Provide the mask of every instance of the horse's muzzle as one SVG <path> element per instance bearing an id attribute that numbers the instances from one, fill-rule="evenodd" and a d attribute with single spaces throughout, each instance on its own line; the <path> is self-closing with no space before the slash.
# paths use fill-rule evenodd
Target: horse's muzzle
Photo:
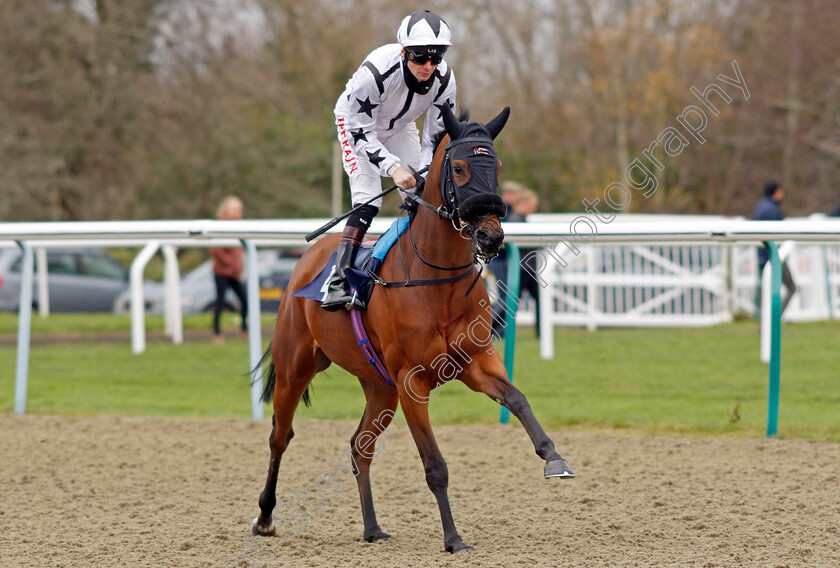
<path id="1" fill-rule="evenodd" d="M 504 233 L 498 216 L 492 215 L 482 218 L 478 221 L 470 225 L 474 254 L 483 261 L 487 262 L 498 255 L 504 240 Z"/>
<path id="2" fill-rule="evenodd" d="M 507 214 L 507 206 L 498 194 L 486 192 L 474 195 L 463 201 L 458 208 L 458 214 L 461 220 L 467 224 L 472 243 L 473 252 L 476 257 L 486 262 L 497 256 L 502 245 L 504 237 L 504 233 L 501 227 L 500 218 Z"/>

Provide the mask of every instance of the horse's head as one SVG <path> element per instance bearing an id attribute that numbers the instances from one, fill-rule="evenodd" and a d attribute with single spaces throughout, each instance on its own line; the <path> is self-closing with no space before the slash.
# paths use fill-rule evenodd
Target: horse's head
<path id="1" fill-rule="evenodd" d="M 440 179 L 440 190 L 445 207 L 456 215 L 455 221 L 460 223 L 470 237 L 474 255 L 484 261 L 488 261 L 496 256 L 503 243 L 504 235 L 499 219 L 507 213 L 506 205 L 498 193 L 498 176 L 501 165 L 492 142 L 504 126 L 511 110 L 507 106 L 501 113 L 485 125 L 477 122 L 462 122 L 457 119 L 448 105 L 444 104 L 441 109 L 447 134 L 450 140 L 446 148 Z"/>

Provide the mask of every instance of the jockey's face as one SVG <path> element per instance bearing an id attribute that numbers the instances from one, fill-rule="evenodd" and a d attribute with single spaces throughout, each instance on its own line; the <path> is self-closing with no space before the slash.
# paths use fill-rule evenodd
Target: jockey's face
<path id="1" fill-rule="evenodd" d="M 432 63 L 431 59 L 427 59 L 422 65 L 414 62 L 409 58 L 406 59 L 409 70 L 416 79 L 421 82 L 425 82 L 430 78 L 437 66 Z M 403 49 L 403 56 L 405 56 L 405 49 Z"/>

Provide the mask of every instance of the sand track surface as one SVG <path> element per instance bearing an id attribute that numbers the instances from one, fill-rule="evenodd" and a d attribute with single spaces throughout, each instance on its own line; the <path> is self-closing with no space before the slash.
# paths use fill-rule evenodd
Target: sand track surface
<path id="1" fill-rule="evenodd" d="M 438 512 L 409 432 L 394 423 L 372 466 L 373 488 L 379 523 L 393 537 L 388 543 L 363 543 L 358 493 L 353 476 L 340 470 L 349 461 L 344 451 L 356 423 L 307 420 L 295 421 L 296 436 L 282 462 L 276 516 L 281 533 L 300 528 L 299 535 L 255 539 L 248 535 L 268 465 L 269 421 L 0 415 L 0 567 L 221 567 L 225 566 L 312 567 L 424 567 L 428 566 L 529 567 L 695 566 L 700 567 L 837 567 L 840 560 L 840 446 L 794 441 L 655 438 L 554 432 L 558 449 L 579 475 L 575 480 L 543 480 L 542 464 L 521 427 L 439 427 L 435 430 L 450 471 L 449 493 L 456 524 L 464 540 L 478 549 L 467 556 L 445 554 Z"/>

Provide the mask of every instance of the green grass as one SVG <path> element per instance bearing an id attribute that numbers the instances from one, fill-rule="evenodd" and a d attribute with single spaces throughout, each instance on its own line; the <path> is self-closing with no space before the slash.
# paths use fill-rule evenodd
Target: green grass
<path id="1" fill-rule="evenodd" d="M 73 335 L 84 333 L 130 332 L 131 326 L 130 316 L 117 316 L 107 313 L 75 314 L 51 314 L 48 318 L 43 318 L 34 313 L 32 320 L 32 337 L 49 334 L 58 335 L 66 334 Z M 184 330 L 206 330 L 211 329 L 211 313 L 184 315 L 182 319 Z M 18 328 L 18 319 L 16 314 L 0 313 L 0 336 L 7 335 L 16 335 Z M 150 332 L 163 331 L 164 327 L 163 316 L 146 315 L 145 320 L 146 329 Z M 226 328 L 232 328 L 238 316 L 229 312 L 223 312 L 222 323 Z M 263 326 L 272 326 L 274 321 L 274 314 L 263 313 L 262 318 Z"/>
<path id="2" fill-rule="evenodd" d="M 759 337 L 756 322 L 740 322 L 702 329 L 604 329 L 593 333 L 576 329 L 556 329 L 554 361 L 539 359 L 539 346 L 532 328 L 519 328 L 514 379 L 546 429 L 610 430 L 637 434 L 758 437 L 765 435 L 767 404 L 767 366 L 758 361 Z M 193 417 L 250 416 L 248 385 L 248 345 L 244 339 L 230 339 L 221 348 L 207 341 L 190 341 L 178 347 L 164 341 L 150 341 L 144 354 L 133 356 L 128 341 L 38 344 L 32 346 L 28 412 L 43 414 L 103 414 L 189 416 Z M 840 442 L 840 389 L 835 368 L 840 337 L 840 322 L 783 325 L 781 397 L 779 425 L 780 437 Z M 356 379 L 334 366 L 313 381 L 313 408 L 299 408 L 299 416 L 358 420 L 365 401 Z M 498 404 L 456 382 L 445 385 L 439 397 L 429 406 L 434 424 L 488 424 L 498 422 Z M 128 331 L 130 319 L 107 315 L 36 318 L 33 322 L 34 335 L 75 331 Z M 13 410 L 15 347 L 0 345 L 0 412 Z M 208 329 L 208 314 L 184 319 L 186 329 Z M 16 331 L 16 315 L 0 314 L 0 334 Z M 148 328 L 162 327 L 162 321 L 149 317 Z M 225 323 L 229 330 L 235 325 L 231 317 Z M 731 422 L 737 405 L 739 420 Z M 266 315 L 263 323 L 270 324 L 272 316 Z"/>

